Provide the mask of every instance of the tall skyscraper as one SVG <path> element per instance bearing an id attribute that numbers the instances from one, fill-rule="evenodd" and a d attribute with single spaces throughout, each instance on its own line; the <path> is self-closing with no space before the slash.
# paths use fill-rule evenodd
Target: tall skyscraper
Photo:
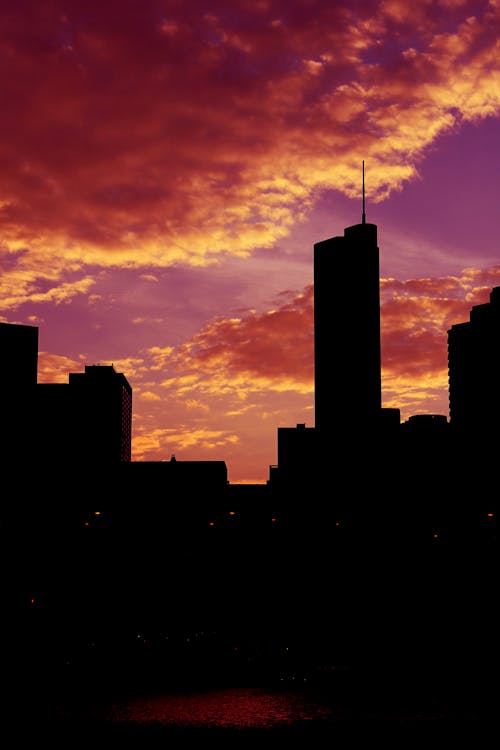
<path id="1" fill-rule="evenodd" d="M 490 302 L 472 307 L 469 321 L 454 325 L 448 330 L 448 361 L 450 424 L 454 432 L 467 437 L 473 442 L 481 438 L 490 439 L 500 423 L 500 287 L 494 287 L 490 294 Z"/>
<path id="2" fill-rule="evenodd" d="M 362 223 L 345 228 L 343 236 L 337 236 L 314 244 L 314 346 L 315 368 L 315 424 L 318 431 L 325 434 L 338 429 L 342 431 L 362 430 L 378 423 L 381 413 L 380 291 L 379 286 L 379 249 L 377 245 L 377 226 L 366 222 L 363 161 L 363 200 Z"/>
<path id="3" fill-rule="evenodd" d="M 377 226 L 366 222 L 363 161 L 362 180 L 362 223 L 345 228 L 343 236 L 337 236 L 314 244 L 314 351 L 315 373 L 315 428 L 307 428 L 303 423 L 294 428 L 278 428 L 278 465 L 270 467 L 270 485 L 287 489 L 315 485 L 322 488 L 332 481 L 332 475 L 352 474 L 353 467 L 361 466 L 382 444 L 395 437 L 400 423 L 399 409 L 382 409 L 381 380 L 379 249 L 377 243 Z"/>

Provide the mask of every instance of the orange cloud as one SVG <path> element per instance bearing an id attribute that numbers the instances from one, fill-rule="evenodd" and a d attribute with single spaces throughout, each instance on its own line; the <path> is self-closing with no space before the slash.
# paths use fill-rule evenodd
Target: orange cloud
<path id="1" fill-rule="evenodd" d="M 452 325 L 468 320 L 471 306 L 489 301 L 489 293 L 500 279 L 500 267 L 482 270 L 464 269 L 461 275 L 441 278 L 415 279 L 401 282 L 391 279 L 381 280 L 382 300 L 381 322 L 382 326 L 382 374 L 384 405 L 400 408 L 403 418 L 422 411 L 437 411 L 448 415 L 448 385 L 447 332 Z"/>
<path id="2" fill-rule="evenodd" d="M 41 351 L 38 356 L 38 383 L 68 383 L 68 377 L 70 372 L 81 372 L 83 368 L 82 360 L 75 360 L 68 357 Z"/>
<path id="3" fill-rule="evenodd" d="M 153 347 L 150 351 L 152 366 L 160 369 L 161 384 L 168 398 L 174 398 L 189 408 L 193 402 L 207 411 L 216 416 L 225 405 L 225 416 L 242 416 L 251 409 L 254 414 L 256 400 L 264 394 L 295 394 L 302 397 L 301 412 L 312 411 L 313 378 L 313 289 L 311 285 L 291 299 L 287 294 L 281 307 L 259 314 L 250 311 L 246 316 L 211 321 L 189 341 L 176 348 Z M 381 279 L 382 372 L 384 405 L 400 407 L 404 419 L 426 406 L 438 404 L 447 412 L 447 331 L 454 324 L 468 319 L 471 306 L 488 300 L 491 289 L 500 278 L 500 267 L 479 271 L 467 268 L 458 276 L 405 280 Z M 294 416 L 290 413 L 285 423 L 294 423 Z"/>
<path id="4" fill-rule="evenodd" d="M 192 365 L 214 374 L 221 372 L 226 380 L 232 376 L 246 374 L 251 378 L 256 377 L 269 380 L 279 389 L 280 383 L 296 381 L 295 388 L 303 388 L 304 384 L 310 384 L 313 374 L 313 362 L 312 349 L 313 331 L 312 284 L 305 291 L 276 309 L 269 310 L 263 314 L 251 313 L 243 318 L 222 319 L 213 321 L 179 350 L 183 369 L 191 369 Z"/>
<path id="5" fill-rule="evenodd" d="M 156 393 L 152 391 L 140 391 L 139 394 L 139 398 L 145 401 L 160 401 L 161 397 Z"/>
<path id="6" fill-rule="evenodd" d="M 159 408 L 164 409 L 176 424 L 188 422 L 198 426 L 228 418 L 232 422 L 244 418 L 253 410 L 261 419 L 270 421 L 286 412 L 286 401 L 290 394 L 301 402 L 299 410 L 310 409 L 313 386 L 312 311 L 312 287 L 308 286 L 304 291 L 293 295 L 289 292 L 280 295 L 283 302 L 277 308 L 261 313 L 250 311 L 240 317 L 213 320 L 187 342 L 176 346 L 154 346 L 143 352 L 144 357 L 115 363 L 129 378 L 137 397 L 140 417 L 136 433 L 144 436 L 154 428 L 155 421 L 165 422 Z"/>
<path id="7" fill-rule="evenodd" d="M 26 288 L 23 294 L 15 293 L 10 296 L 8 294 L 2 298 L 2 305 L 5 309 L 16 308 L 23 304 L 28 300 L 32 303 L 53 303 L 57 305 L 63 303 L 67 303 L 75 296 L 79 294 L 86 295 L 91 287 L 95 282 L 93 278 L 85 277 L 73 282 L 66 282 L 60 283 L 45 291 L 34 291 Z"/>
<path id="8" fill-rule="evenodd" d="M 234 0 L 229 14 L 224 0 L 210 4 L 210 13 L 194 13 L 189 4 L 177 4 L 167 15 L 161 0 L 152 0 L 147 14 L 140 5 L 110 0 L 92 15 L 82 0 L 55 0 L 50 5 L 29 1 L 1 12 L 0 43 L 6 65 L 0 139 L 0 213 L 3 245 L 0 262 L 11 263 L 7 285 L 0 292 L 11 308 L 29 300 L 42 301 L 62 298 L 87 291 L 94 277 L 86 269 L 105 266 L 160 267 L 178 263 L 199 265 L 214 262 L 221 254 L 248 255 L 256 248 L 271 247 L 306 216 L 320 190 L 331 188 L 352 196 L 359 194 L 359 167 L 362 156 L 368 161 L 370 197 L 379 201 L 417 176 L 418 162 L 438 136 L 460 126 L 460 122 L 497 115 L 500 109 L 499 5 L 455 0 L 405 2 L 315 3 L 313 7 L 282 2 L 255 4 Z M 38 291 L 37 284 L 46 278 L 53 282 L 49 290 Z"/>
<path id="9" fill-rule="evenodd" d="M 224 448 L 229 444 L 235 444 L 239 442 L 239 436 L 218 430 L 183 428 L 174 428 L 156 429 L 136 437 L 134 443 L 134 460 L 150 460 L 149 456 L 154 455 L 154 460 L 166 460 L 173 454 L 180 451 L 185 455 L 187 450 L 195 449 L 199 455 L 205 451 L 212 452 L 218 449 Z M 164 457 L 159 459 L 159 455 Z"/>

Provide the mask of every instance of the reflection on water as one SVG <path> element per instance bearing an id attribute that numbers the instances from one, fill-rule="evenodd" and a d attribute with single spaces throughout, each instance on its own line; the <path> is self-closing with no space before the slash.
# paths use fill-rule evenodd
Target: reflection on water
<path id="1" fill-rule="evenodd" d="M 269 728 L 294 724 L 299 722 L 325 720 L 331 717 L 331 711 L 329 707 L 292 693 L 275 693 L 258 689 L 232 689 L 190 694 L 144 697 L 116 702 L 106 712 L 104 718 L 108 721 L 141 724 L 157 723 L 166 726 L 186 727 L 251 728 Z"/>

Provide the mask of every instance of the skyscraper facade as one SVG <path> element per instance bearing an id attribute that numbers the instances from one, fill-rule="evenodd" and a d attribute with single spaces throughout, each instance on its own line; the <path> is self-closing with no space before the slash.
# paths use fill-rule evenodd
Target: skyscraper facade
<path id="1" fill-rule="evenodd" d="M 379 249 L 377 243 L 377 226 L 365 222 L 364 210 L 362 223 L 346 228 L 343 234 L 314 244 L 314 351 L 315 373 L 315 426 L 321 433 L 337 429 L 344 431 L 355 430 L 377 424 L 380 417 L 381 401 L 380 293 L 379 286 Z"/>

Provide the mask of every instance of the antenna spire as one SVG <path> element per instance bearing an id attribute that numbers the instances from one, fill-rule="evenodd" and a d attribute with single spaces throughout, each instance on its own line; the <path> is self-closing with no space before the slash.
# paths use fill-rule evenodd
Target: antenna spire
<path id="1" fill-rule="evenodd" d="M 365 163 L 363 159 L 362 164 L 362 224 L 366 224 L 365 203 L 365 166 L 364 168 Z"/>

